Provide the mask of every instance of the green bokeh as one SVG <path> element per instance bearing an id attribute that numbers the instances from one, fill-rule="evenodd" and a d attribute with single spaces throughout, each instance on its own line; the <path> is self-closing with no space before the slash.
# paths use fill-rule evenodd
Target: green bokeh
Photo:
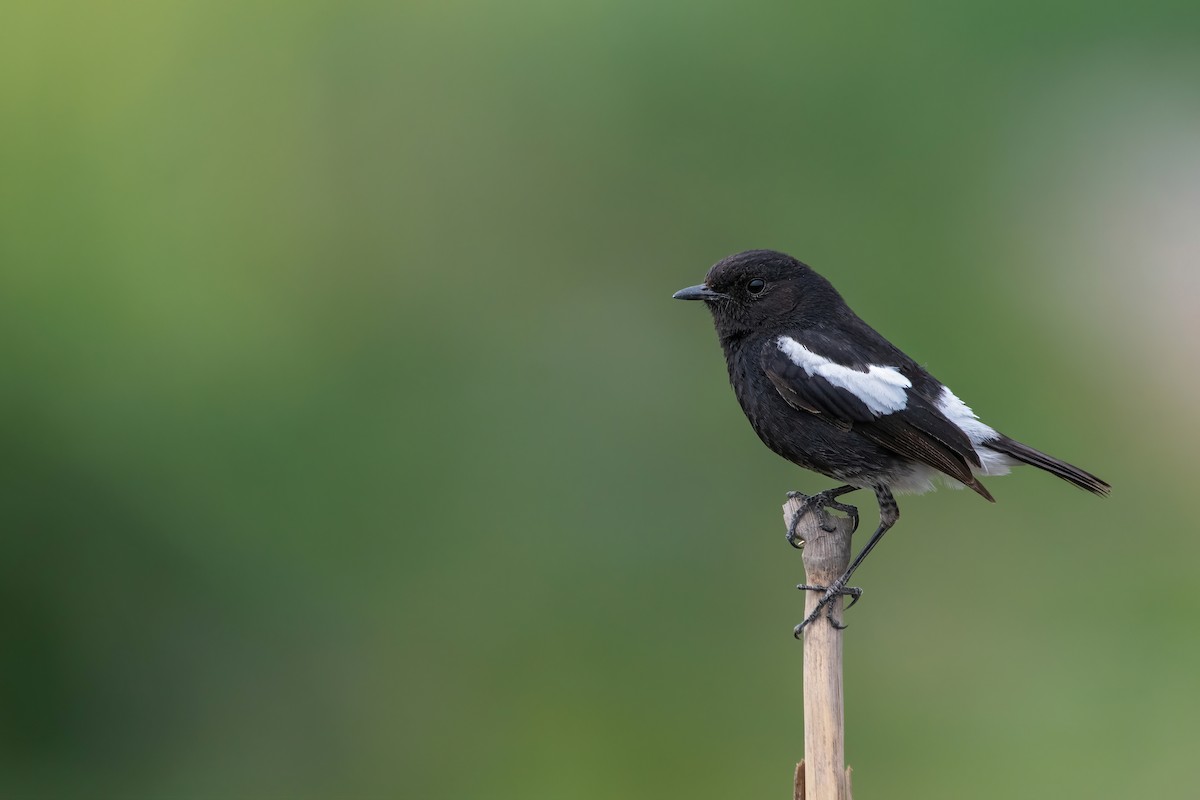
<path id="1" fill-rule="evenodd" d="M 1200 700 L 1194 471 L 1200 288 L 1200 7 L 1194 3 L 804 3 L 166 2 L 20 3 L 6 10 L 0 61 L 0 509 L 0 796 L 13 797 L 230 798 L 745 798 L 786 796 L 801 744 L 799 556 L 784 544 L 779 509 L 785 490 L 829 486 L 766 452 L 736 410 L 706 313 L 668 299 L 727 253 L 756 246 L 786 249 L 827 274 L 862 315 L 923 362 L 996 427 L 1110 479 L 1115 495 L 1103 502 L 1031 471 L 990 482 L 997 506 L 958 491 L 902 500 L 903 520 L 859 574 L 867 593 L 846 636 L 848 753 L 858 798 L 1182 797 L 1200 794 L 1194 763 Z"/>

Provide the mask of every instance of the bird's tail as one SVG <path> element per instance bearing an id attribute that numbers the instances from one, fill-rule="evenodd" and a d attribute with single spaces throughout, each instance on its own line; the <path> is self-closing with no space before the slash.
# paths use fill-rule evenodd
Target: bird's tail
<path id="1" fill-rule="evenodd" d="M 1021 462 L 1037 467 L 1092 493 L 1101 496 L 1107 496 L 1112 488 L 1107 482 L 1081 469 L 1007 437 L 1002 435 L 996 439 L 986 442 L 985 447 L 1005 454 Z"/>

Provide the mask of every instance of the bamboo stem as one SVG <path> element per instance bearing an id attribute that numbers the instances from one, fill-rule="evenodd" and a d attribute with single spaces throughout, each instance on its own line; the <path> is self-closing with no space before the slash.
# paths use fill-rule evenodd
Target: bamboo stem
<path id="1" fill-rule="evenodd" d="M 810 800 L 851 800 L 848 769 L 845 765 L 842 645 L 842 631 L 833 627 L 824 612 L 805 629 L 803 636 L 804 760 L 797 772 L 796 796 Z M 820 515 L 810 513 L 801 518 L 797 530 L 804 541 L 803 560 L 808 584 L 826 586 L 842 575 L 850 563 L 853 520 L 829 514 L 834 530 L 826 531 L 820 525 Z M 789 524 L 801 508 L 801 498 L 795 496 L 784 505 L 785 524 Z M 805 616 L 813 611 L 821 597 L 820 592 L 806 591 Z M 832 617 L 840 622 L 844 608 L 844 597 L 839 596 L 832 601 Z"/>

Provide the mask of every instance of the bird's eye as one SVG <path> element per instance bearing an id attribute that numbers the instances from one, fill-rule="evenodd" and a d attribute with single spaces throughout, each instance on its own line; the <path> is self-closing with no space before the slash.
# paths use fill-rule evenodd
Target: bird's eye
<path id="1" fill-rule="evenodd" d="M 765 289 L 766 283 L 762 278 L 753 278 L 747 284 L 747 291 L 752 294 L 759 294 Z"/>

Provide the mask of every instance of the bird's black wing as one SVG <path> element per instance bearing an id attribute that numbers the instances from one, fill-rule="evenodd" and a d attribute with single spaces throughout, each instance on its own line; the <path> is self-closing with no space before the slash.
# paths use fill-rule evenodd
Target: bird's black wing
<path id="1" fill-rule="evenodd" d="M 772 339 L 763 348 L 760 364 L 780 395 L 794 408 L 803 413 L 810 413 L 846 430 L 852 430 L 899 455 L 926 464 L 967 485 L 990 500 L 990 495 L 972 473 L 971 466 L 980 467 L 980 460 L 966 434 L 943 415 L 929 399 L 913 389 L 913 377 L 924 378 L 915 374 L 915 365 L 874 364 L 853 356 L 846 346 L 814 331 Z"/>

